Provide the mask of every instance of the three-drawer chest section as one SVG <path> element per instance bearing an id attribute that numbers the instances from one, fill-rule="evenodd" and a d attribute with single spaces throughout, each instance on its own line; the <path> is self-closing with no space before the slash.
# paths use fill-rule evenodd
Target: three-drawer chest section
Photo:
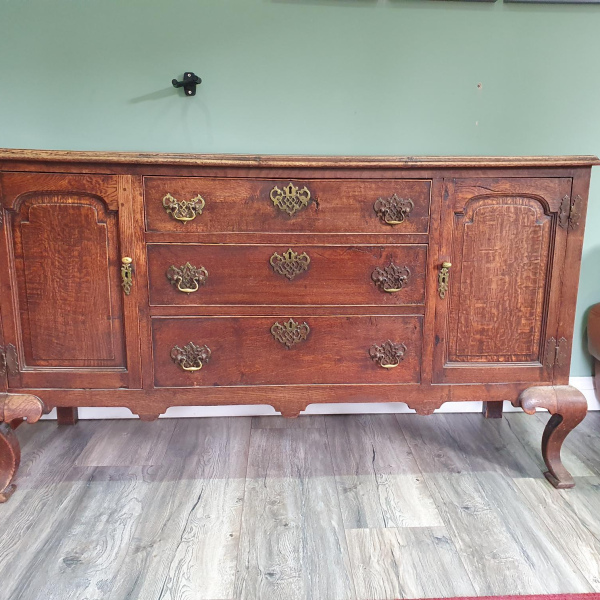
<path id="1" fill-rule="evenodd" d="M 432 180 L 424 179 L 382 179 L 145 177 L 143 186 L 149 291 L 152 320 L 153 383 L 157 387 L 420 383 Z"/>

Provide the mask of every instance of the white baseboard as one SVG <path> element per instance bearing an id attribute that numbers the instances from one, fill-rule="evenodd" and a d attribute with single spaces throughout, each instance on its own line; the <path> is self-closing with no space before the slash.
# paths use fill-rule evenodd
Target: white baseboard
<path id="1" fill-rule="evenodd" d="M 232 416 L 254 416 L 279 414 L 271 406 L 263 405 L 246 405 L 242 406 L 192 407 L 171 407 L 162 418 L 209 417 Z M 415 412 L 402 403 L 383 403 L 353 404 L 335 403 L 337 404 L 311 404 L 303 414 L 349 414 L 382 413 L 410 413 Z M 79 415 L 81 419 L 105 419 L 138 418 L 125 408 L 88 407 L 79 409 Z M 587 398 L 589 410 L 600 410 L 600 403 L 596 397 L 592 377 L 571 377 L 570 384 L 579 389 Z M 468 412 L 481 412 L 482 406 L 480 402 L 450 402 L 443 405 L 437 412 L 455 413 Z M 522 410 L 514 407 L 508 402 L 504 402 L 504 412 L 513 412 Z M 46 419 L 56 419 L 56 409 L 42 418 Z"/>

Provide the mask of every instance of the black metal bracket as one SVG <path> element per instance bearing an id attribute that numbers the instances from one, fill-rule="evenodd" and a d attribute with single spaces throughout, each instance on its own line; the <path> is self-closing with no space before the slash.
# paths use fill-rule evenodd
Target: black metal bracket
<path id="1" fill-rule="evenodd" d="M 177 88 L 183 87 L 185 92 L 185 96 L 194 96 L 196 93 L 196 86 L 202 83 L 201 78 L 196 75 L 192 72 L 185 72 L 184 74 L 183 81 L 177 81 L 177 79 L 172 79 L 172 85 Z"/>

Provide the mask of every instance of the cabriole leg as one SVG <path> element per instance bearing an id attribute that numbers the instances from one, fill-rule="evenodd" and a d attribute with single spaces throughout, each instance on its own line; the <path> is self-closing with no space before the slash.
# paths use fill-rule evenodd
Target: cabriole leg
<path id="1" fill-rule="evenodd" d="M 0 423 L 0 503 L 6 502 L 14 492 L 16 488 L 12 481 L 20 463 L 20 446 L 15 433 L 8 423 Z"/>
<path id="2" fill-rule="evenodd" d="M 20 446 L 15 433 L 10 423 L 18 423 L 22 418 L 29 423 L 35 423 L 48 410 L 42 401 L 35 396 L 26 394 L 12 394 L 0 393 L 0 503 L 6 502 L 14 492 L 17 487 L 12 483 L 20 463 Z"/>
<path id="3" fill-rule="evenodd" d="M 542 455 L 548 469 L 545 475 L 552 485 L 559 489 L 572 488 L 575 484 L 573 478 L 562 463 L 560 455 L 562 444 L 567 436 L 584 418 L 587 412 L 587 400 L 581 392 L 572 386 L 541 386 L 529 388 L 522 392 L 514 405 L 519 406 L 528 414 L 535 414 L 537 408 L 546 408 L 552 415 L 546 426 L 542 438 Z"/>

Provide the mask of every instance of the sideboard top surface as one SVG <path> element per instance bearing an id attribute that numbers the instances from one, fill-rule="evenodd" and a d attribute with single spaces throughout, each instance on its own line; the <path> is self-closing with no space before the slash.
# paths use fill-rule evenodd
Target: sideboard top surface
<path id="1" fill-rule="evenodd" d="M 496 156 L 456 156 L 452 157 L 436 156 L 316 156 L 195 154 L 150 153 L 44 150 L 0 149 L 0 161 L 38 161 L 79 163 L 177 165 L 231 167 L 242 167 L 253 166 L 283 168 L 287 167 L 380 168 L 488 168 L 525 167 L 589 167 L 600 164 L 600 159 L 595 156 Z"/>

